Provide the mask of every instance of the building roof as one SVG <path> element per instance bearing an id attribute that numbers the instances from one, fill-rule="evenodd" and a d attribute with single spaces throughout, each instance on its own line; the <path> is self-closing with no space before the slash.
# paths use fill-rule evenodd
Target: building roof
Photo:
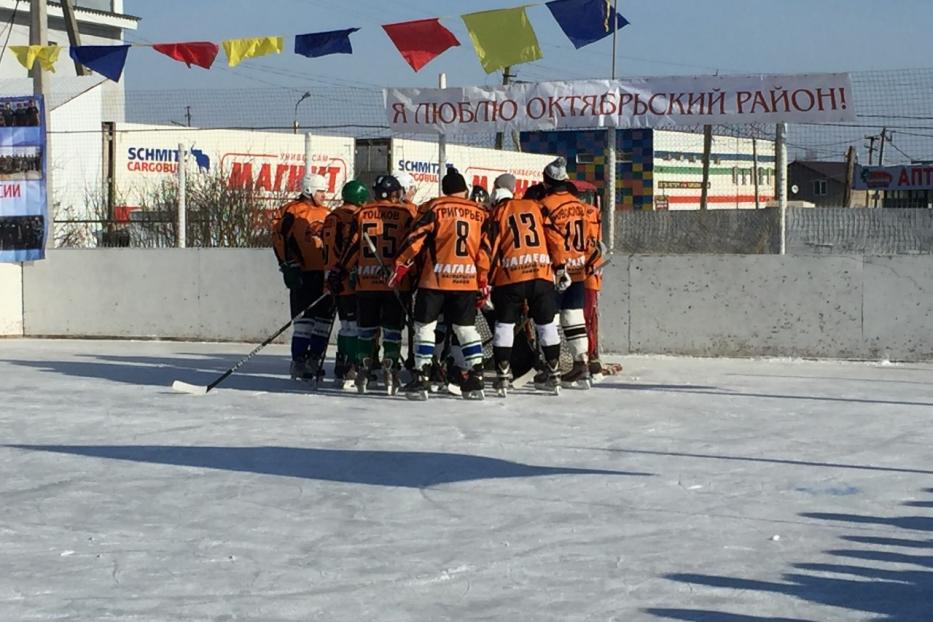
<path id="1" fill-rule="evenodd" d="M 102 25 L 118 28 L 135 30 L 141 18 L 135 16 L 81 6 L 75 6 L 75 17 L 80 22 Z M 7 10 L 12 11 L 17 9 L 28 16 L 30 0 L 0 0 L 0 10 Z M 53 17 L 63 18 L 63 10 L 60 2 L 48 1 L 48 16 Z"/>
<path id="2" fill-rule="evenodd" d="M 810 160 L 796 160 L 790 164 L 790 167 L 802 167 L 810 170 L 824 177 L 842 182 L 847 178 L 847 166 L 845 162 Z"/>

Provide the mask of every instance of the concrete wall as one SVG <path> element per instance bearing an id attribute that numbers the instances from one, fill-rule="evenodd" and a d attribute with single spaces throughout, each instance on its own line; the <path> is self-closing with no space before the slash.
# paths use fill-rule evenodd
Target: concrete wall
<path id="1" fill-rule="evenodd" d="M 238 341 L 260 341 L 289 318 L 287 296 L 271 249 L 90 249 L 48 250 L 47 260 L 27 265 L 24 272 L 25 334 L 31 336 L 50 336 L 143 337 Z"/>
<path id="2" fill-rule="evenodd" d="M 651 353 L 705 356 L 778 356 L 905 360 L 933 360 L 933 256 L 895 257 L 734 255 L 730 256 L 614 256 L 607 270 L 601 302 L 600 337 L 604 350 L 620 353 Z M 149 337 L 209 340 L 259 341 L 288 319 L 287 297 L 270 249 L 196 249 L 174 250 L 108 249 L 86 250 L 50 250 L 46 261 L 27 264 L 23 271 L 26 336 L 73 336 Z"/>
<path id="3" fill-rule="evenodd" d="M 616 256 L 606 270 L 605 287 L 601 300 L 600 339 L 603 349 L 624 353 L 652 353 L 703 356 L 781 356 L 916 361 L 933 359 L 933 257 L 668 256 L 664 257 L 635 256 L 622 261 Z"/>
<path id="4" fill-rule="evenodd" d="M 0 336 L 23 336 L 22 275 L 22 263 L 0 263 Z"/>

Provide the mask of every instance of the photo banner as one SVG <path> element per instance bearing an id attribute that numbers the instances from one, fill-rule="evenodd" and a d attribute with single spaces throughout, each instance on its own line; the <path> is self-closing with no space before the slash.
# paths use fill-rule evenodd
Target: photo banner
<path id="1" fill-rule="evenodd" d="M 18 262 L 44 259 L 47 233 L 46 169 L 45 136 L 43 100 L 40 96 L 0 97 L 0 262 Z"/>
<path id="2" fill-rule="evenodd" d="M 851 121 L 856 119 L 849 74 L 835 74 L 674 77 L 665 77 L 619 80 L 585 80 L 518 84 L 500 87 L 468 87 L 441 89 L 391 88 L 383 90 L 388 123 L 393 131 L 408 133 L 460 133 L 519 130 L 588 129 L 609 127 L 628 128 L 650 128 L 705 124 L 729 124 L 803 122 L 817 123 Z"/>

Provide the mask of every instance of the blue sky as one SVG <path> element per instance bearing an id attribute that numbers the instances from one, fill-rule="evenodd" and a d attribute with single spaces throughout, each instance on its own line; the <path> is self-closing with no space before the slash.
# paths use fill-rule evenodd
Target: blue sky
<path id="1" fill-rule="evenodd" d="M 500 74 L 486 74 L 479 65 L 459 15 L 466 12 L 514 6 L 509 0 L 387 0 L 125 0 L 125 11 L 142 18 L 139 30 L 126 36 L 132 42 L 219 41 L 226 38 L 287 34 L 284 54 L 249 60 L 234 69 L 227 68 L 223 52 L 212 70 L 190 69 L 152 51 L 132 50 L 124 79 L 127 89 L 201 89 L 282 86 L 298 88 L 331 84 L 350 86 L 435 86 L 438 72 L 446 71 L 450 85 L 499 83 Z M 928 29 L 933 22 L 933 0 L 620 0 L 620 12 L 633 23 L 619 33 L 618 76 L 723 73 L 793 73 L 902 68 L 931 65 L 933 45 Z M 557 26 L 546 7 L 536 6 L 527 9 L 545 55 L 541 61 L 516 67 L 520 80 L 566 79 L 609 76 L 611 47 L 609 39 L 576 51 Z M 416 74 L 407 66 L 381 29 L 381 24 L 437 16 L 449 16 L 442 21 L 463 44 L 445 53 Z M 362 29 L 352 37 L 355 54 L 308 59 L 293 54 L 291 35 L 356 26 Z"/>

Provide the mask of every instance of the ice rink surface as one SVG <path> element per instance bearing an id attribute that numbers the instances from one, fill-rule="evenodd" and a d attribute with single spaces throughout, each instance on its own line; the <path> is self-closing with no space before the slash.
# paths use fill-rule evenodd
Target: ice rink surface
<path id="1" fill-rule="evenodd" d="M 168 389 L 173 380 L 206 384 L 251 349 L 249 345 L 148 342 L 1 340 L 0 350 L 0 621 L 138 621 L 461 620 L 550 621 L 829 622 L 836 621 L 930 622 L 933 618 L 933 365 L 624 357 L 625 372 L 585 392 L 567 390 L 559 398 L 526 394 L 476 403 L 446 397 L 415 404 L 400 398 L 309 393 L 286 378 L 287 349 L 272 346 L 206 397 L 175 394 Z"/>

